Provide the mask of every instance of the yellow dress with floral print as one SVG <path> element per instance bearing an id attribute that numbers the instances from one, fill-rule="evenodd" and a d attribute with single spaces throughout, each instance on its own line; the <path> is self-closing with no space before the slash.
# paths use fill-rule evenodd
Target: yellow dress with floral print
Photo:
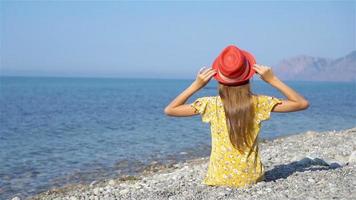
<path id="1" fill-rule="evenodd" d="M 281 100 L 275 97 L 263 95 L 254 96 L 253 97 L 255 109 L 255 120 L 253 132 L 254 138 L 254 145 L 250 151 L 242 154 L 233 147 L 229 139 L 225 118 L 225 115 L 223 105 L 220 96 L 209 96 L 197 98 L 194 102 L 190 104 L 193 107 L 200 113 L 202 122 L 206 123 L 210 123 L 211 137 L 212 138 L 211 153 L 207 173 L 202 183 L 206 185 L 228 186 L 235 187 L 243 187 L 248 186 L 263 180 L 265 178 L 264 173 L 264 166 L 260 158 L 258 137 L 262 121 L 269 119 L 271 110 L 277 103 L 281 103 Z"/>

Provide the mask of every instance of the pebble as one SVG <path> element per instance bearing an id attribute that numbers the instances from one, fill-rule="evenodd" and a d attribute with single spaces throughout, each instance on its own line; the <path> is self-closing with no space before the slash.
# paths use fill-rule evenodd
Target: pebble
<path id="1" fill-rule="evenodd" d="M 68 199 L 73 200 L 79 200 L 74 196 L 72 196 Z"/>
<path id="2" fill-rule="evenodd" d="M 310 179 L 309 177 L 308 182 L 315 183 L 315 180 L 311 178 Z"/>
<path id="3" fill-rule="evenodd" d="M 100 191 L 99 192 L 99 188 L 95 188 L 94 187 L 93 192 L 95 195 L 99 195 Z"/>
<path id="4" fill-rule="evenodd" d="M 111 186 L 114 186 L 116 182 L 114 181 L 116 180 L 111 180 L 107 183 Z"/>
<path id="5" fill-rule="evenodd" d="M 350 164 L 356 164 L 356 151 L 353 151 L 349 157 L 348 162 Z"/>
<path id="6" fill-rule="evenodd" d="M 218 192 L 219 196 L 225 196 L 226 194 L 226 192 L 219 192 L 219 194 Z"/>
<path id="7" fill-rule="evenodd" d="M 124 189 L 119 192 L 121 195 L 124 195 L 128 193 L 129 191 L 129 189 Z"/>

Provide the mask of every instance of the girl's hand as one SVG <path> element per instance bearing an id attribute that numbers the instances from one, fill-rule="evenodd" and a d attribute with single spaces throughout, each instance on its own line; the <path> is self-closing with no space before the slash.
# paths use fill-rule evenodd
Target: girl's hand
<path id="1" fill-rule="evenodd" d="M 272 83 L 270 82 L 276 78 L 272 71 L 271 67 L 270 67 L 263 65 L 255 64 L 253 67 L 256 72 L 261 76 L 261 79 L 268 83 Z"/>
<path id="2" fill-rule="evenodd" d="M 199 88 L 199 89 L 203 87 L 209 82 L 213 75 L 215 75 L 217 73 L 215 69 L 211 68 L 205 69 L 203 69 L 207 67 L 202 67 L 199 71 L 196 77 L 196 80 L 192 83 Z"/>
<path id="3" fill-rule="evenodd" d="M 197 115 L 196 109 L 189 105 L 190 104 L 185 104 L 185 103 L 190 96 L 191 96 L 201 88 L 205 86 L 216 72 L 213 68 L 202 70 L 206 67 L 202 67 L 199 71 L 197 75 L 196 80 L 186 89 L 173 100 L 164 110 L 165 114 L 169 116 L 188 116 Z"/>
<path id="4" fill-rule="evenodd" d="M 285 84 L 274 75 L 271 68 L 267 66 L 255 64 L 253 67 L 256 71 L 259 75 L 260 74 L 262 79 L 280 91 L 288 99 L 283 99 L 281 103 L 274 106 L 271 111 L 274 112 L 292 112 L 306 109 L 309 107 L 309 103 L 303 96 L 299 94 L 294 90 Z"/>

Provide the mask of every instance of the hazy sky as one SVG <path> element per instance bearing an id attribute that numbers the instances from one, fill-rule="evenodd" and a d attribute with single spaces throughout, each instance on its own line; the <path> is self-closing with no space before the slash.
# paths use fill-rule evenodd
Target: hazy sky
<path id="1" fill-rule="evenodd" d="M 254 54 L 258 63 L 272 66 L 282 59 L 302 54 L 320 57 L 337 58 L 343 56 L 356 49 L 356 30 L 355 1 L 335 1 L 331 2 L 315 1 L 302 1 L 284 2 L 280 1 L 256 2 L 123 2 L 116 1 L 98 2 L 91 1 L 71 2 L 24 2 L 0 1 L 1 23 L 1 50 L 1 74 L 10 75 L 91 76 L 143 77 L 178 78 L 193 78 L 200 67 L 204 65 L 210 65 L 223 48 L 231 43 Z"/>

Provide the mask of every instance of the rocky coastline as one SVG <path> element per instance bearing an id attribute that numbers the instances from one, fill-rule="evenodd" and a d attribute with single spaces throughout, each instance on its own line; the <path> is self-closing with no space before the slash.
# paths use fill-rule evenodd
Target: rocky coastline
<path id="1" fill-rule="evenodd" d="M 305 200 L 322 199 L 356 199 L 356 127 L 347 130 L 318 132 L 309 131 L 304 133 L 280 137 L 270 140 L 264 140 L 260 142 L 260 148 L 262 161 L 265 165 L 266 179 L 247 188 L 212 187 L 200 184 L 207 170 L 209 157 L 205 157 L 186 161 L 165 166 L 150 166 L 138 176 L 126 176 L 115 179 L 107 180 L 84 185 L 76 184 L 50 190 L 28 198 L 33 200 L 42 199 L 63 199 L 74 200 L 85 199 L 92 200 L 103 199 L 107 200 L 116 199 L 215 199 L 301 199 Z M 13 197 L 12 200 L 19 200 L 19 197 Z"/>

